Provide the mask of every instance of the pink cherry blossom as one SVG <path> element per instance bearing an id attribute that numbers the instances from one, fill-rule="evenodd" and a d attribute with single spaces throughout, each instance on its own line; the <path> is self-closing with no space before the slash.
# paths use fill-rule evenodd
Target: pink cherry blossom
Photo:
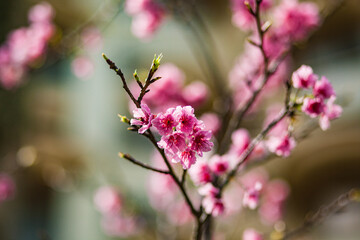
<path id="1" fill-rule="evenodd" d="M 327 99 L 331 97 L 331 96 L 335 96 L 335 92 L 331 84 L 326 77 L 323 76 L 320 80 L 316 82 L 314 87 L 313 92 L 315 97 L 321 97 Z"/>
<path id="2" fill-rule="evenodd" d="M 312 118 L 318 117 L 320 114 L 324 113 L 326 107 L 323 99 L 321 98 L 305 98 L 303 103 L 302 110 L 302 111 L 308 115 Z"/>
<path id="3" fill-rule="evenodd" d="M 227 172 L 229 168 L 229 161 L 226 156 L 224 156 L 214 155 L 210 160 L 210 167 L 211 169 L 214 174 L 219 176 Z"/>
<path id="4" fill-rule="evenodd" d="M 319 10 L 316 4 L 309 2 L 302 2 L 300 3 L 296 0 L 282 0 L 281 4 L 277 7 L 274 13 L 275 22 L 275 26 L 279 28 L 284 36 L 288 36 L 291 41 L 301 41 L 305 39 L 320 23 Z"/>
<path id="5" fill-rule="evenodd" d="M 304 65 L 303 64 L 300 68 L 293 73 L 292 78 L 293 86 L 296 88 L 312 88 L 315 84 L 316 81 L 318 77 L 314 74 L 313 75 L 313 71 L 311 67 Z"/>
<path id="6" fill-rule="evenodd" d="M 224 213 L 225 209 L 225 207 L 221 199 L 215 197 L 209 196 L 208 196 L 204 198 L 202 202 L 204 209 L 207 214 L 211 214 L 216 217 Z"/>
<path id="7" fill-rule="evenodd" d="M 13 197 L 15 193 L 15 185 L 14 181 L 8 174 L 2 173 L 0 175 L 0 203 Z"/>
<path id="8" fill-rule="evenodd" d="M 260 233 L 253 229 L 246 229 L 243 233 L 242 240 L 262 240 L 264 239 L 262 235 Z"/>
<path id="9" fill-rule="evenodd" d="M 151 127 L 151 121 L 153 120 L 154 116 L 149 108 L 146 104 L 141 104 L 141 108 L 138 108 L 133 111 L 133 115 L 135 119 L 131 119 L 130 123 L 132 124 L 130 125 L 138 125 L 142 126 L 138 131 L 141 135 Z"/>
<path id="10" fill-rule="evenodd" d="M 244 207 L 247 207 L 251 209 L 255 209 L 258 205 L 260 200 L 260 195 L 262 188 L 263 190 L 263 185 L 259 182 L 257 182 L 253 188 L 248 189 L 244 192 L 243 201 L 242 203 Z"/>
<path id="11" fill-rule="evenodd" d="M 325 111 L 320 115 L 319 122 L 321 129 L 325 131 L 325 130 L 329 129 L 330 125 L 330 121 L 340 117 L 342 113 L 342 107 L 338 105 L 334 104 L 336 97 L 332 95 L 326 104 L 325 109 Z"/>
<path id="12" fill-rule="evenodd" d="M 215 187 L 214 187 L 212 183 L 208 183 L 203 186 L 201 186 L 198 190 L 199 194 L 203 196 L 207 196 L 216 197 L 219 193 L 219 189 Z"/>
<path id="13" fill-rule="evenodd" d="M 185 150 L 187 146 L 186 144 L 185 135 L 182 133 L 176 132 L 170 135 L 162 136 L 161 140 L 158 142 L 158 146 L 161 148 L 165 149 L 165 151 L 170 157 L 174 157 L 179 151 L 181 152 Z"/>
<path id="14" fill-rule="evenodd" d="M 194 114 L 194 109 L 190 106 L 186 106 L 184 107 L 178 106 L 174 112 L 173 114 L 177 122 L 179 122 L 179 123 L 176 128 L 177 130 L 182 132 L 186 134 L 191 134 L 195 125 L 197 121 L 197 120 Z"/>
<path id="15" fill-rule="evenodd" d="M 200 130 L 202 131 L 198 131 L 191 137 L 190 142 L 190 146 L 191 150 L 195 151 L 199 156 L 203 156 L 203 152 L 209 152 L 212 148 L 214 144 L 210 141 L 212 136 L 212 135 L 211 131 L 206 131 Z"/>
<path id="16" fill-rule="evenodd" d="M 294 138 L 289 136 L 290 135 L 285 135 L 281 137 L 277 137 L 273 136 L 268 139 L 266 143 L 269 150 L 279 156 L 286 157 L 288 157 L 290 154 L 292 150 L 296 145 L 295 139 Z"/>
<path id="17" fill-rule="evenodd" d="M 178 124 L 175 119 L 173 115 L 175 108 L 169 108 L 164 114 L 160 113 L 152 121 L 153 126 L 158 130 L 161 135 L 165 135 L 170 134 L 173 132 L 173 128 Z"/>
<path id="18" fill-rule="evenodd" d="M 196 185 L 205 184 L 211 182 L 213 178 L 212 175 L 210 168 L 207 162 L 203 160 L 200 159 L 190 170 L 189 168 L 189 174 L 192 180 Z"/>
<path id="19" fill-rule="evenodd" d="M 95 205 L 100 212 L 104 214 L 108 214 L 113 213 L 111 214 L 118 213 L 122 208 L 122 200 L 120 195 L 117 190 L 113 187 L 109 186 L 103 186 L 97 190 L 94 196 L 94 201 Z"/>
<path id="20" fill-rule="evenodd" d="M 189 148 L 188 148 L 183 151 L 178 153 L 178 158 L 181 163 L 183 167 L 183 169 L 189 169 L 192 165 L 196 163 L 196 159 L 195 152 L 193 151 Z"/>

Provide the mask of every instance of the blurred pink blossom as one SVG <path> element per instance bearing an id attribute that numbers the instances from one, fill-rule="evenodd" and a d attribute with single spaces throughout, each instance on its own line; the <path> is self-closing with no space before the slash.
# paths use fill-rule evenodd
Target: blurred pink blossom
<path id="1" fill-rule="evenodd" d="M 79 56 L 74 59 L 71 64 L 71 68 L 76 77 L 80 79 L 84 79 L 89 77 L 93 74 L 94 70 L 94 65 L 91 59 L 87 57 L 83 56 Z"/>
<path id="2" fill-rule="evenodd" d="M 266 142 L 268 149 L 272 152 L 279 156 L 286 157 L 288 157 L 293 149 L 296 145 L 295 139 L 292 137 L 288 135 L 286 135 L 279 137 L 275 136 L 271 136 Z"/>
<path id="3" fill-rule="evenodd" d="M 94 196 L 94 201 L 95 205 L 100 212 L 104 214 L 112 214 L 119 213 L 122 208 L 123 202 L 122 204 L 122 199 L 119 193 L 114 187 L 108 186 L 103 186 L 97 190 Z"/>
<path id="4" fill-rule="evenodd" d="M 246 229 L 243 233 L 242 240 L 262 240 L 264 239 L 260 233 L 253 229 Z"/>
<path id="5" fill-rule="evenodd" d="M 54 9 L 52 7 L 49 3 L 45 2 L 42 2 L 34 6 L 29 10 L 28 17 L 30 22 L 51 22 L 55 15 Z"/>
<path id="6" fill-rule="evenodd" d="M 282 35 L 289 37 L 291 41 L 301 41 L 308 37 L 311 32 L 320 24 L 319 10 L 316 4 L 311 2 L 300 2 L 300 3 L 296 0 L 282 0 L 281 4 L 276 8 L 274 14 L 275 22 L 275 26 L 280 30 Z"/>

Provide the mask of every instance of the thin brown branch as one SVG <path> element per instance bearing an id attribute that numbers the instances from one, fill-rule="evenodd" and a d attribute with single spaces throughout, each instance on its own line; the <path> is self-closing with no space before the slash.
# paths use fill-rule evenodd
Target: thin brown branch
<path id="1" fill-rule="evenodd" d="M 332 215 L 338 212 L 353 202 L 360 202 L 360 189 L 353 189 L 341 195 L 335 200 L 329 204 L 321 207 L 320 209 L 313 214 L 309 215 L 306 218 L 303 224 L 297 228 L 286 233 L 282 239 L 285 240 L 291 239 L 296 236 L 304 233 L 310 228 L 315 226 L 321 223 L 326 219 Z"/>
<path id="2" fill-rule="evenodd" d="M 145 169 L 147 169 L 156 172 L 164 174 L 170 174 L 170 172 L 165 170 L 157 169 L 148 165 L 137 160 L 132 157 L 131 155 L 122 153 L 121 152 L 117 155 L 119 155 L 119 157 L 127 160 L 134 164 L 139 166 Z"/>
<path id="3" fill-rule="evenodd" d="M 124 90 L 125 90 L 133 102 L 136 106 L 137 108 L 141 108 L 140 104 L 135 98 L 130 90 L 128 86 L 125 78 L 120 68 L 119 69 L 113 61 L 112 61 L 103 53 L 102 55 L 105 60 L 111 69 L 115 71 L 117 75 L 121 78 L 123 85 Z"/>

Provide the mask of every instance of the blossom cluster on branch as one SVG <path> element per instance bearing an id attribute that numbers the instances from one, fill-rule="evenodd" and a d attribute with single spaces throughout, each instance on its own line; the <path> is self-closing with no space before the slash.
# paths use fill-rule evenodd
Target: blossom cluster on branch
<path id="1" fill-rule="evenodd" d="M 293 122 L 301 111 L 311 117 L 319 117 L 322 130 L 328 129 L 330 120 L 340 117 L 342 111 L 340 106 L 334 104 L 336 93 L 326 77 L 318 78 L 309 66 L 303 66 L 291 74 L 291 59 L 288 55 L 294 43 L 306 40 L 320 24 L 319 10 L 314 3 L 283 0 L 277 7 L 269 0 L 232 0 L 233 22 L 238 28 L 252 32 L 242 54 L 229 74 L 232 96 L 227 119 L 219 120 L 225 116 L 214 110 L 204 115 L 204 121 L 198 120 L 195 115 L 197 106 L 210 99 L 207 87 L 202 83 L 193 83 L 183 88 L 184 75 L 175 65 L 165 65 L 160 67 L 160 58 L 155 57 L 147 78 L 143 81 L 134 73 L 135 82 L 128 84 L 122 72 L 112 61 L 105 57 L 108 64 L 120 77 L 124 88 L 135 106 L 132 119 L 122 116 L 120 120 L 132 126 L 129 129 L 147 137 L 153 144 L 157 152 L 150 167 L 126 154 L 119 155 L 135 164 L 152 171 L 149 182 L 149 191 L 151 202 L 154 208 L 164 213 L 175 224 L 184 224 L 193 217 L 197 221 L 196 239 L 200 239 L 210 225 L 209 221 L 213 217 L 233 214 L 242 208 L 257 209 L 264 223 L 273 224 L 282 219 L 285 200 L 289 194 L 289 187 L 283 180 L 269 180 L 264 170 L 256 169 L 243 176 L 237 176 L 249 162 L 261 161 L 271 153 L 287 158 L 296 145 Z M 153 16 L 138 26 L 134 20 L 132 29 L 135 35 L 142 38 L 151 36 L 164 18 L 154 0 L 126 1 L 126 11 L 137 18 L 144 14 Z M 253 138 L 247 129 L 241 127 L 242 118 L 258 111 L 263 99 L 281 90 L 284 85 L 286 89 L 284 105 L 274 105 L 269 107 L 262 131 Z M 261 234 L 252 229 L 244 231 L 243 240 L 262 239 Z M 187 172 L 193 183 L 193 187 L 188 186 L 186 179 Z M 181 163 L 182 169 L 173 169 L 172 163 Z M 263 21 L 262 16 L 266 11 L 271 21 Z M 187 220 L 181 221 L 173 221 L 176 214 Z M 163 184 L 161 188 L 151 186 L 155 181 Z M 182 213 L 177 212 L 180 206 L 187 206 Z M 231 180 L 240 184 L 236 188 Z"/>

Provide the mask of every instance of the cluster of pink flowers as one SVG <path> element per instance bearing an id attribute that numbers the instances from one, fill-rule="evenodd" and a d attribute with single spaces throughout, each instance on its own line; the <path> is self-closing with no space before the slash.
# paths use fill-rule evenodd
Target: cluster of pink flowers
<path id="1" fill-rule="evenodd" d="M 337 118 L 341 116 L 342 112 L 342 108 L 334 103 L 336 99 L 336 94 L 331 84 L 326 77 L 322 76 L 319 80 L 319 77 L 313 73 L 313 71 L 311 67 L 304 65 L 297 70 L 293 73 L 292 78 L 293 84 L 295 88 L 304 90 L 308 89 L 312 90 L 312 94 L 303 98 L 302 111 L 306 114 L 313 118 L 319 117 L 319 122 L 320 126 L 323 130 L 327 130 L 330 126 L 330 121 Z"/>
<path id="2" fill-rule="evenodd" d="M 55 28 L 52 22 L 54 15 L 54 11 L 50 4 L 43 2 L 32 7 L 29 12 L 28 19 L 29 17 L 30 26 L 17 29 L 13 31 L 9 34 L 5 43 L 0 46 L 0 81 L 2 86 L 7 89 L 10 89 L 18 86 L 29 68 L 36 66 L 36 61 L 44 56 L 48 43 L 55 31 Z"/>
<path id="3" fill-rule="evenodd" d="M 102 214 L 102 225 L 103 229 L 107 235 L 115 237 L 128 237 L 136 234 L 139 228 L 137 220 L 134 216 L 128 216 L 124 213 L 123 204 L 123 200 L 121 196 L 117 190 L 113 187 L 109 186 L 103 186 L 97 190 L 94 196 L 94 203 L 99 212 Z"/>
<path id="4" fill-rule="evenodd" d="M 203 104 L 206 100 L 208 96 L 208 90 L 207 86 L 203 83 L 199 81 L 195 81 L 185 86 L 184 87 L 185 77 L 185 73 L 176 66 L 170 63 L 168 63 L 160 66 L 154 77 L 161 77 L 161 80 L 154 82 L 151 86 L 151 90 L 144 97 L 143 102 L 147 104 L 154 112 L 159 112 L 164 111 L 171 107 L 192 105 L 195 108 Z M 132 82 L 131 89 L 134 94 L 140 92 L 140 89 L 136 82 Z"/>
<path id="5" fill-rule="evenodd" d="M 1 173 L 0 176 L 0 203 L 7 200 L 12 198 L 14 196 L 15 192 L 15 184 L 12 178 L 8 175 L 4 173 Z"/>
<path id="6" fill-rule="evenodd" d="M 153 0 L 127 0 L 125 3 L 125 10 L 129 15 L 133 16 L 132 26 L 131 29 L 133 34 L 137 37 L 141 39 L 149 39 L 162 23 L 165 16 L 165 12 L 163 8 L 159 4 Z"/>
<path id="7" fill-rule="evenodd" d="M 135 118 L 130 121 L 131 125 L 138 125 L 143 126 L 139 129 L 139 133 L 142 134 L 153 125 L 155 127 L 161 136 L 161 140 L 157 143 L 159 147 L 165 150 L 166 155 L 174 162 L 176 163 L 180 162 L 184 169 L 189 169 L 196 161 L 196 154 L 201 157 L 203 156 L 203 152 L 208 152 L 213 148 L 213 143 L 211 142 L 212 132 L 204 130 L 205 127 L 202 121 L 197 119 L 194 114 L 194 109 L 190 106 L 171 108 L 167 109 L 165 113 L 160 113 L 155 116 L 151 112 L 149 108 L 146 104 L 142 104 L 140 108 L 134 110 L 133 114 Z"/>

